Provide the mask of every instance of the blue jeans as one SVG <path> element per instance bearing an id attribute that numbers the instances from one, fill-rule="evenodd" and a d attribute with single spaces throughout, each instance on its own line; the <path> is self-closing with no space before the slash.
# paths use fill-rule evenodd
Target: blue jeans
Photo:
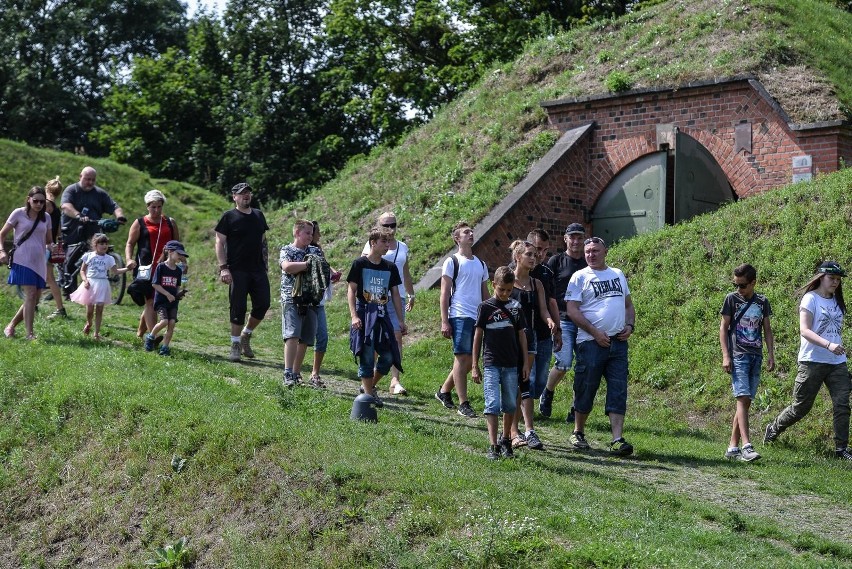
<path id="1" fill-rule="evenodd" d="M 562 330 L 562 336 L 563 342 L 561 350 L 555 353 L 555 368 L 561 371 L 569 371 L 573 362 L 577 332 L 577 327 L 569 318 L 562 318 L 560 321 L 560 326 Z"/>
<path id="2" fill-rule="evenodd" d="M 537 351 L 530 374 L 530 395 L 534 398 L 539 398 L 543 392 L 546 386 L 548 378 L 550 361 L 553 351 L 553 338 L 547 335 L 546 337 L 537 339 Z"/>
<path id="3" fill-rule="evenodd" d="M 501 411 L 508 414 L 514 413 L 517 407 L 518 387 L 518 372 L 516 367 L 503 367 L 485 366 L 483 376 L 483 392 L 485 403 L 484 415 L 498 415 Z"/>
<path id="4" fill-rule="evenodd" d="M 611 346 L 607 348 L 601 347 L 593 340 L 581 342 L 577 346 L 577 357 L 574 380 L 575 406 L 577 412 L 587 414 L 591 412 L 596 394 L 599 388 L 602 377 L 606 378 L 607 387 L 605 413 L 626 414 L 628 363 L 628 342 L 610 337 Z"/>
<path id="5" fill-rule="evenodd" d="M 391 369 L 393 362 L 393 356 L 390 349 L 377 352 L 374 347 L 375 343 L 375 338 L 379 333 L 377 328 L 373 334 L 374 337 L 366 340 L 359 355 L 359 366 L 358 373 L 360 378 L 370 378 L 374 377 L 374 370 L 382 375 L 386 375 Z"/>
<path id="6" fill-rule="evenodd" d="M 320 305 L 315 308 L 317 322 L 314 348 L 316 352 L 326 352 L 328 344 L 328 332 L 326 311 L 324 305 Z"/>
<path id="7" fill-rule="evenodd" d="M 756 395 L 760 380 L 760 376 L 762 360 L 762 354 L 738 354 L 733 357 L 731 377 L 732 379 L 732 388 L 734 397 L 748 396 L 752 401 Z"/>

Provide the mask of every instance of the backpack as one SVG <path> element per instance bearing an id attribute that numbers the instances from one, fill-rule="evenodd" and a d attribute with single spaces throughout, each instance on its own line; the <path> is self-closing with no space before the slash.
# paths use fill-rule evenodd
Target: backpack
<path id="1" fill-rule="evenodd" d="M 307 269 L 296 275 L 294 282 L 292 293 L 293 302 L 298 306 L 307 306 L 314 307 L 319 306 L 329 285 L 331 272 L 330 266 L 323 256 L 308 253 L 303 260 L 307 263 Z"/>
<path id="2" fill-rule="evenodd" d="M 451 300 L 456 290 L 456 282 L 459 270 L 459 261 L 454 252 L 451 256 L 453 266 L 452 277 L 452 283 L 450 295 Z M 476 256 L 482 266 L 483 270 L 488 274 L 488 269 L 483 261 Z"/>

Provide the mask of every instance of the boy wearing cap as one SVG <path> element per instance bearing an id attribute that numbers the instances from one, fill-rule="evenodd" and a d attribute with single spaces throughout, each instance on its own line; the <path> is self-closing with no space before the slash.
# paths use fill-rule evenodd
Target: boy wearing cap
<path id="1" fill-rule="evenodd" d="M 267 271 L 267 242 L 264 234 L 269 228 L 262 211 L 251 207 L 252 189 L 247 183 L 239 183 L 232 187 L 232 197 L 236 206 L 222 215 L 215 229 L 215 247 L 221 283 L 229 285 L 231 344 L 229 361 L 239 362 L 242 354 L 250 359 L 256 357 L 250 345 L 251 335 L 263 319 L 271 304 L 270 286 Z M 248 298 L 252 299 L 252 307 L 247 324 Z"/>
<path id="2" fill-rule="evenodd" d="M 736 407 L 729 446 L 724 456 L 728 459 L 749 462 L 759 459 L 760 455 L 754 450 L 749 438 L 749 408 L 757 392 L 763 355 L 763 341 L 765 340 L 768 354 L 767 369 L 773 371 L 775 363 L 774 339 L 770 323 L 771 309 L 768 298 L 755 292 L 756 269 L 749 264 L 742 264 L 733 270 L 733 284 L 737 290 L 727 295 L 720 311 L 721 319 L 719 336 L 722 353 L 722 367 L 731 377 L 733 394 L 736 400 Z"/>
<path id="3" fill-rule="evenodd" d="M 152 283 L 154 291 L 154 308 L 159 318 L 159 322 L 154 327 L 145 337 L 145 351 L 153 351 L 154 347 L 155 336 L 165 328 L 166 332 L 162 344 L 159 349 L 159 354 L 165 356 L 170 355 L 170 344 L 177 318 L 179 302 L 183 295 L 179 289 L 183 272 L 178 263 L 185 262 L 188 256 L 181 242 L 172 240 L 165 245 L 161 261 L 157 266 L 153 274 Z"/>

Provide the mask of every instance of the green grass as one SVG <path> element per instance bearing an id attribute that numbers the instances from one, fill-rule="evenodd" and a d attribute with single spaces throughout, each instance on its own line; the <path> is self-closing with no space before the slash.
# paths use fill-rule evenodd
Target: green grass
<path id="1" fill-rule="evenodd" d="M 275 306 L 254 339 L 259 361 L 236 365 L 227 362 L 226 301 L 210 273 L 193 273 L 170 360 L 143 352 L 134 335 L 137 307 L 115 305 L 106 309 L 107 343 L 96 343 L 81 336 L 82 309 L 73 305 L 68 322 L 37 320 L 37 343 L 17 339 L 0 341 L 0 522 L 8 535 L 0 566 L 71 567 L 86 559 L 96 566 L 140 567 L 160 548 L 188 536 L 188 547 L 198 566 L 475 567 L 845 566 L 852 554 L 844 529 L 852 514 L 845 499 L 849 469 L 830 457 L 830 409 L 823 395 L 809 416 L 773 447 L 757 446 L 764 459 L 749 466 L 722 461 L 732 406 L 717 347 L 718 312 L 734 265 L 747 260 L 759 267 L 759 287 L 773 302 L 780 372 L 765 374 L 753 417 L 754 433 L 789 401 L 796 342 L 793 288 L 806 280 L 815 261 L 831 256 L 848 266 L 849 241 L 844 236 L 852 170 L 746 200 L 690 222 L 620 244 L 611 251 L 610 262 L 626 270 L 637 309 L 638 329 L 631 346 L 631 394 L 626 433 L 638 452 L 629 460 L 612 459 L 601 450 L 580 454 L 567 447 L 567 390 L 559 388 L 553 420 L 538 423 L 546 452 L 519 451 L 517 460 L 490 463 L 484 459 L 486 437 L 483 420 L 469 421 L 441 409 L 431 396 L 449 367 L 450 347 L 439 335 L 436 292 L 422 293 L 411 319 L 413 343 L 407 347 L 404 383 L 412 396 L 389 400 L 376 426 L 348 419 L 358 382 L 346 342 L 348 318 L 341 287 L 328 307 L 332 339 L 324 370 L 331 389 L 284 391 L 280 386 L 282 354 Z M 594 449 L 603 449 L 609 437 L 606 419 L 595 410 L 587 432 Z M 19 301 L 0 294 L 0 313 L 10 315 Z M 482 409 L 481 388 L 472 387 L 472 404 Z"/>

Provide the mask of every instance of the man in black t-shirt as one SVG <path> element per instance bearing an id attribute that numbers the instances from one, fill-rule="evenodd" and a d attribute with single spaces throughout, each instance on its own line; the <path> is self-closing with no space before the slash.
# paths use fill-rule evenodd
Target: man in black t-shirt
<path id="1" fill-rule="evenodd" d="M 555 353 L 555 364 L 548 376 L 547 384 L 541 395 L 539 409 L 542 416 L 550 418 L 555 388 L 572 366 L 577 333 L 577 327 L 570 319 L 567 314 L 565 295 L 571 276 L 577 271 L 587 266 L 584 254 L 583 245 L 585 237 L 585 227 L 579 223 L 572 223 L 567 227 L 564 237 L 566 248 L 565 252 L 553 256 L 548 260 L 547 264 L 554 274 L 554 286 L 553 293 L 558 307 L 562 334 L 562 348 Z M 573 422 L 573 404 L 568 417 L 568 422 Z"/>
<path id="2" fill-rule="evenodd" d="M 267 242 L 264 234 L 269 228 L 262 212 L 251 207 L 252 189 L 247 183 L 239 183 L 232 187 L 232 197 L 236 206 L 222 215 L 215 229 L 215 246 L 221 282 L 229 285 L 230 318 L 231 329 L 229 361 L 240 361 L 242 355 L 251 358 L 256 357 L 250 346 L 251 335 L 263 319 L 271 303 L 270 285 L 267 270 Z M 253 304 L 247 325 L 245 320 L 248 309 L 248 297 Z"/>

